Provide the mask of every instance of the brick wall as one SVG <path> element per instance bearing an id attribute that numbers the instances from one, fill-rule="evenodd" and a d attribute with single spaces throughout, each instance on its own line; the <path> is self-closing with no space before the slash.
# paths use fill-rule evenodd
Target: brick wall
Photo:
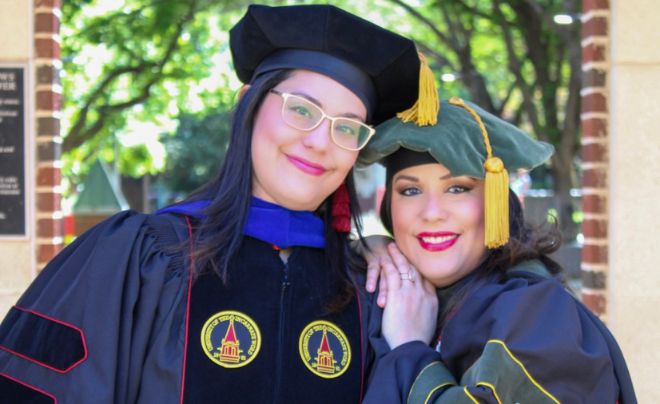
<path id="1" fill-rule="evenodd" d="M 59 28 L 61 15 L 61 0 L 35 0 L 35 26 L 36 120 L 36 218 L 37 222 L 36 247 L 37 270 L 42 269 L 49 260 L 62 249 L 63 241 L 63 221 L 61 207 L 61 144 L 60 125 L 62 90 L 59 78 L 61 69 Z"/>
<path id="2" fill-rule="evenodd" d="M 610 9 L 608 0 L 583 0 L 582 31 L 582 47 L 583 79 L 581 120 L 582 128 L 582 136 L 581 145 L 583 177 L 582 183 L 584 220 L 582 227 L 584 241 L 582 253 L 581 276 L 583 285 L 582 292 L 582 300 L 592 310 L 604 320 L 607 315 L 608 236 L 608 200 L 609 122 L 607 81 L 609 69 L 609 27 Z"/>

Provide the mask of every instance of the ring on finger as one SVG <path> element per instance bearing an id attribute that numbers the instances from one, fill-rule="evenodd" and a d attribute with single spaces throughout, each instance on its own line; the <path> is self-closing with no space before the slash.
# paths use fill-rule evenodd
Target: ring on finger
<path id="1" fill-rule="evenodd" d="M 412 282 L 414 282 L 414 273 L 412 272 L 406 272 L 404 273 L 400 273 L 400 276 L 401 280 L 408 280 Z"/>

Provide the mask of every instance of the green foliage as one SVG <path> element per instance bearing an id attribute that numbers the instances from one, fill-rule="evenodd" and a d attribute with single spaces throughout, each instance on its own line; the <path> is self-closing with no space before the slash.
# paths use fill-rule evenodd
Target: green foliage
<path id="1" fill-rule="evenodd" d="M 156 181 L 163 187 L 173 194 L 175 198 L 181 197 L 206 183 L 219 172 L 219 168 L 224 158 L 229 140 L 231 115 L 229 111 L 222 111 L 203 116 L 182 115 L 179 119 L 179 126 L 175 134 L 163 140 L 168 156 L 166 168 Z"/>
<path id="2" fill-rule="evenodd" d="M 582 223 L 584 220 L 584 212 L 580 211 L 575 211 L 574 213 L 573 211 L 572 220 L 576 223 Z"/>
<path id="3" fill-rule="evenodd" d="M 441 98 L 447 98 L 455 95 L 472 100 L 489 111 L 511 121 L 538 138 L 554 145 L 556 150 L 551 162 L 552 183 L 559 208 L 557 218 L 567 241 L 576 235 L 572 214 L 575 209 L 569 190 L 577 185 L 575 162 L 579 147 L 581 68 L 580 26 L 578 21 L 568 26 L 554 24 L 553 17 L 559 13 L 579 13 L 581 2 L 576 0 L 373 0 L 369 3 L 373 10 L 384 4 L 388 7 L 384 25 L 414 38 L 420 50 L 426 54 L 438 76 L 448 72 L 454 73 L 460 81 L 440 82 Z M 368 7 L 362 3 L 351 7 Z"/>
<path id="4" fill-rule="evenodd" d="M 117 165 L 123 173 L 133 175 L 166 171 L 161 180 L 173 191 L 186 192 L 202 183 L 215 173 L 226 143 L 226 114 L 232 104 L 239 84 L 231 67 L 228 46 L 228 30 L 244 12 L 248 0 L 68 0 L 63 2 L 62 37 L 64 104 L 64 128 L 65 176 L 76 182 L 85 174 L 87 164 L 99 156 L 107 160 L 119 160 Z M 557 12 L 579 12 L 580 2 L 576 0 L 338 0 L 331 3 L 415 39 L 420 50 L 425 53 L 438 78 L 451 72 L 457 80 L 438 80 L 442 99 L 457 96 L 472 100 L 491 112 L 511 120 L 540 138 L 554 144 L 558 152 L 552 166 L 556 194 L 570 200 L 568 192 L 575 178 L 573 163 L 579 144 L 580 39 L 579 24 L 562 28 L 551 21 Z M 323 3 L 309 0 L 268 1 L 271 5 Z M 559 211 L 560 223 L 571 214 Z M 160 135 L 162 145 L 155 144 L 154 135 Z"/>
<path id="5" fill-rule="evenodd" d="M 119 1 L 97 0 L 72 0 L 63 3 L 62 45 L 63 63 L 62 83 L 65 95 L 63 127 L 64 175 L 77 183 L 86 172 L 88 164 L 98 156 L 110 161 L 120 158 L 119 167 L 123 174 L 141 175 L 162 170 L 164 165 L 160 158 L 154 158 L 149 150 L 154 144 L 147 141 L 162 132 L 171 132 L 176 126 L 176 116 L 187 113 L 204 113 L 229 103 L 238 85 L 228 65 L 227 30 L 244 9 L 244 2 L 230 1 L 192 0 L 183 2 L 178 0 L 127 0 Z M 135 127 L 143 127 L 151 122 L 150 133 L 141 133 Z"/>

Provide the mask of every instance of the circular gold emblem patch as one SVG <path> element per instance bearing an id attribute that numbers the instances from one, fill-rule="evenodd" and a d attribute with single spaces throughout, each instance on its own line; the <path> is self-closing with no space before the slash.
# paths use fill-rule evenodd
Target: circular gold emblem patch
<path id="1" fill-rule="evenodd" d="M 261 344 L 261 337 L 259 329 L 254 321 L 248 316 L 243 313 L 235 311 L 221 311 L 210 317 L 203 326 L 201 334 L 201 343 L 203 351 L 214 363 L 226 368 L 237 368 L 249 364 L 258 354 Z"/>
<path id="2" fill-rule="evenodd" d="M 316 375 L 325 378 L 335 378 L 340 376 L 348 369 L 351 358 L 351 352 L 347 337 L 336 325 L 327 321 L 318 320 L 308 324 L 301 333 L 299 341 L 299 350 L 301 358 L 304 363 L 309 370 Z"/>

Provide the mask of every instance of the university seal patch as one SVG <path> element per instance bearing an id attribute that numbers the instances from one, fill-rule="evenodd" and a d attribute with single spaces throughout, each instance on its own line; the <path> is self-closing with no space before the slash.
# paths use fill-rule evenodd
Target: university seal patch
<path id="1" fill-rule="evenodd" d="M 249 316 L 237 311 L 222 311 L 210 317 L 203 326 L 201 334 L 201 342 L 203 350 L 214 363 L 226 368 L 237 368 L 249 364 L 257 355 L 261 346 L 261 335 L 258 326 Z"/>
<path id="2" fill-rule="evenodd" d="M 351 352 L 348 340 L 344 333 L 335 324 L 325 321 L 318 320 L 308 324 L 301 333 L 299 341 L 299 350 L 301 358 L 308 369 L 314 374 L 323 378 L 335 378 L 340 376 L 348 369 L 351 358 Z"/>

